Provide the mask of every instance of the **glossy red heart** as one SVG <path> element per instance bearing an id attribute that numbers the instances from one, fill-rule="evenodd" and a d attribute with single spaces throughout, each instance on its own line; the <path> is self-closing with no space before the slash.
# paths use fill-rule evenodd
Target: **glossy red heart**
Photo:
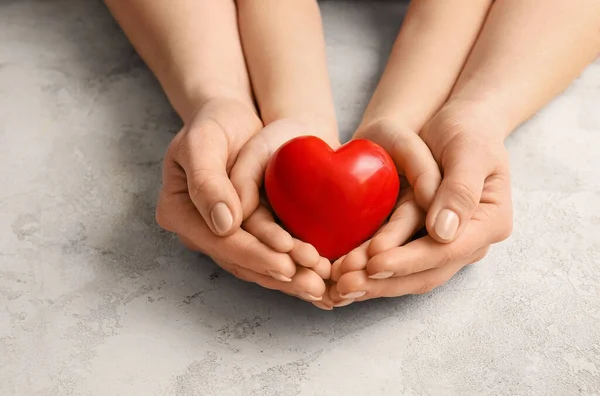
<path id="1" fill-rule="evenodd" d="M 297 238 L 313 245 L 321 255 L 331 260 L 335 260 L 368 240 L 380 227 L 392 211 L 398 198 L 400 182 L 396 168 L 391 158 L 383 148 L 373 142 L 362 139 L 353 140 L 334 151 L 321 139 L 311 136 L 303 136 L 291 140 L 280 147 L 273 155 L 266 169 L 265 186 L 267 197 L 274 211 L 288 231 Z"/>

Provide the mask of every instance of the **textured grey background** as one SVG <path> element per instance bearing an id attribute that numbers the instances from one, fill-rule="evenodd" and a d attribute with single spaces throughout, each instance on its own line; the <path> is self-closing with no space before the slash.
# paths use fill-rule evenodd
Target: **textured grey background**
<path id="1" fill-rule="evenodd" d="M 600 382 L 600 62 L 595 62 L 573 86 L 508 140 L 512 159 L 516 227 L 512 239 L 492 249 L 488 257 L 429 295 L 371 302 L 324 313 L 306 304 L 233 279 L 202 258 L 187 251 L 154 224 L 153 211 L 159 185 L 162 156 L 179 123 L 153 79 L 115 25 L 99 0 L 0 0 L 0 395 L 291 395 L 598 395 Z M 342 130 L 348 137 L 368 99 L 407 5 L 393 2 L 329 2 L 323 3 L 333 87 Z"/>

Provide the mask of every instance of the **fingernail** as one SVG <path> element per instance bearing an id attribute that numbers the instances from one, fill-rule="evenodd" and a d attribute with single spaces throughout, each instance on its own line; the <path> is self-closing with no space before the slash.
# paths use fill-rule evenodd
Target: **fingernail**
<path id="1" fill-rule="evenodd" d="M 215 230 L 220 234 L 225 234 L 230 231 L 233 224 L 233 217 L 231 212 L 225 203 L 219 202 L 212 207 L 211 214 L 211 219 L 213 223 Z"/>
<path id="2" fill-rule="evenodd" d="M 266 271 L 268 275 L 277 280 L 284 282 L 291 282 L 292 280 L 291 278 L 287 277 L 280 273 L 276 271 L 272 270 L 268 270 Z"/>
<path id="3" fill-rule="evenodd" d="M 356 300 L 352 299 L 346 299 L 348 300 L 344 300 L 336 304 L 334 304 L 334 307 L 343 307 L 351 304 Z"/>
<path id="4" fill-rule="evenodd" d="M 308 293 L 299 293 L 300 296 L 305 299 L 311 301 L 318 301 L 322 300 L 322 297 L 317 297 Z"/>
<path id="5" fill-rule="evenodd" d="M 383 271 L 369 276 L 370 279 L 385 279 L 391 277 L 394 273 L 391 271 Z"/>
<path id="6" fill-rule="evenodd" d="M 452 240 L 457 232 L 459 225 L 459 218 L 457 214 L 453 211 L 448 209 L 444 209 L 439 212 L 435 224 L 434 229 L 436 233 L 441 239 L 448 240 Z"/>
<path id="7" fill-rule="evenodd" d="M 366 291 L 356 291 L 340 296 L 344 299 L 356 299 L 361 297 L 365 295 L 366 293 Z"/>
<path id="8" fill-rule="evenodd" d="M 324 310 L 328 310 L 329 311 L 333 309 L 333 307 L 327 305 L 322 303 L 316 302 L 312 304 Z"/>

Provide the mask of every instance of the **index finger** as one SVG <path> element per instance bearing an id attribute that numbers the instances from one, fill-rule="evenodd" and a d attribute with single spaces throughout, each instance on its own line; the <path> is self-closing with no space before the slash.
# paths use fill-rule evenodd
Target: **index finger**
<path id="1" fill-rule="evenodd" d="M 386 274 L 386 277 L 400 277 L 436 268 L 443 267 L 470 256 L 493 242 L 483 221 L 474 219 L 469 222 L 463 234 L 456 240 L 447 244 L 440 243 L 428 236 L 417 239 L 403 246 L 388 250 L 372 257 L 367 263 L 366 272 L 371 278 L 378 278 L 378 274 Z"/>
<path id="2" fill-rule="evenodd" d="M 296 274 L 296 266 L 288 254 L 277 252 L 269 248 L 252 235 L 241 229 L 226 237 L 220 237 L 213 234 L 193 205 L 186 194 L 171 195 L 166 199 L 173 200 L 167 205 L 179 208 L 162 215 L 164 227 L 182 236 L 201 248 L 207 254 L 218 259 L 236 263 L 242 267 L 260 274 L 270 276 L 281 281 L 290 282 L 292 277 Z"/>

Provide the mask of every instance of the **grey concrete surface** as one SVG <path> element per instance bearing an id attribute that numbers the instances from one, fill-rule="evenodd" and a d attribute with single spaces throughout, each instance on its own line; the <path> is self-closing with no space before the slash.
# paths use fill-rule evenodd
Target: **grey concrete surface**
<path id="1" fill-rule="evenodd" d="M 324 313 L 306 304 L 234 279 L 200 256 L 187 251 L 155 225 L 153 216 L 163 154 L 179 123 L 149 72 L 135 54 L 99 0 L 1 0 L 0 5 L 0 395 L 97 395 L 302 395 L 591 395 L 600 393 L 600 62 L 596 62 L 562 95 L 508 139 L 513 171 L 515 226 L 513 238 L 493 248 L 487 258 L 456 276 L 450 283 L 428 295 L 370 302 Z M 342 130 L 347 139 L 368 99 L 407 5 L 394 2 L 328 2 L 323 3 L 333 87 Z"/>

